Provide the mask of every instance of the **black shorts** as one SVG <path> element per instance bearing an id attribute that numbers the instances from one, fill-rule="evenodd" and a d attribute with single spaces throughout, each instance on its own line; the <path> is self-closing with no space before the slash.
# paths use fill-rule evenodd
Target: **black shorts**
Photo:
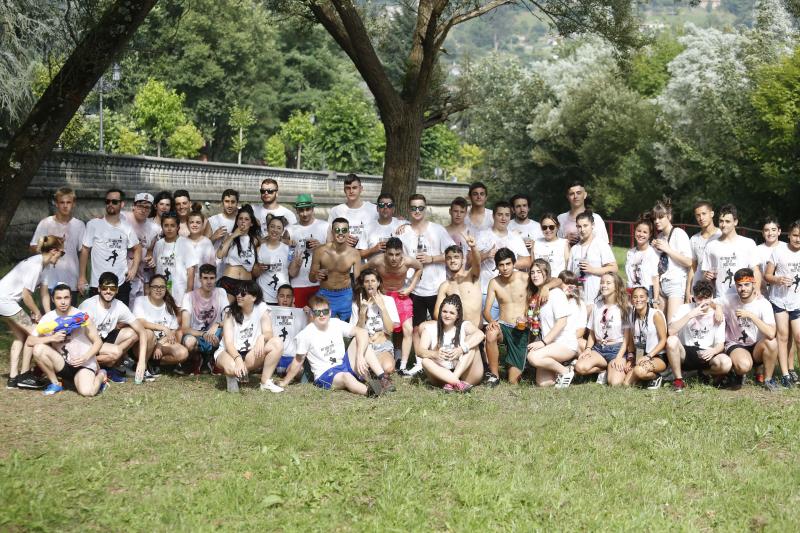
<path id="1" fill-rule="evenodd" d="M 729 347 L 729 348 L 725 350 L 725 353 L 730 356 L 733 351 L 737 349 L 743 349 L 749 352 L 752 359 L 756 346 L 756 344 L 751 345 L 747 346 L 746 345 L 734 344 Z"/>
<path id="2" fill-rule="evenodd" d="M 710 364 L 710 361 L 704 361 L 699 355 L 699 351 L 703 351 L 701 347 L 683 345 L 686 354 L 685 358 L 681 364 L 681 370 L 700 370 L 709 368 Z"/>
<path id="3" fill-rule="evenodd" d="M 131 283 L 126 281 L 126 282 L 118 286 L 118 290 L 114 298 L 124 303 L 126 306 L 130 306 L 129 301 L 131 289 Z M 89 294 L 89 298 L 98 294 L 98 287 L 90 287 Z"/>
<path id="4" fill-rule="evenodd" d="M 63 379 L 70 380 L 74 380 L 74 376 L 80 371 L 84 369 L 89 370 L 93 374 L 97 373 L 92 369 L 84 366 L 78 367 L 73 366 L 65 362 L 65 363 L 61 370 L 55 373 L 57 376 Z"/>
<path id="5" fill-rule="evenodd" d="M 216 287 L 223 288 L 229 296 L 235 297 L 240 287 L 243 280 L 236 279 L 228 276 L 223 276 L 216 282 Z"/>
<path id="6" fill-rule="evenodd" d="M 413 293 L 410 295 L 413 305 L 413 310 L 412 323 L 413 327 L 417 327 L 428 319 L 428 314 L 433 318 L 435 305 L 437 299 L 437 295 L 429 296 L 419 296 Z"/>
<path id="7" fill-rule="evenodd" d="M 118 336 L 120 332 L 120 328 L 116 328 L 112 330 L 102 339 L 103 343 L 114 344 L 115 344 Z"/>

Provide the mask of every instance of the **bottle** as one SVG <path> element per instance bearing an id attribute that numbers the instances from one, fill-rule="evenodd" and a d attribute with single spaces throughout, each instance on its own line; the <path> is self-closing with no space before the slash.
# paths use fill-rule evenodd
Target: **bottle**
<path id="1" fill-rule="evenodd" d="M 288 263 L 291 263 L 293 260 L 295 255 L 296 245 L 292 243 L 289 247 L 288 259 Z"/>
<path id="2" fill-rule="evenodd" d="M 417 249 L 417 254 L 421 254 L 424 253 L 424 246 L 421 235 L 418 236 Z"/>

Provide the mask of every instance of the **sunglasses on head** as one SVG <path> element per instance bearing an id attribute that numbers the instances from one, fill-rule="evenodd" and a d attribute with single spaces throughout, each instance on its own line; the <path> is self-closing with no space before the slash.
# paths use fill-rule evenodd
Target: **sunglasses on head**
<path id="1" fill-rule="evenodd" d="M 108 205 L 119 205 L 121 202 L 121 200 L 119 199 L 105 199 L 105 204 Z"/>
<path id="2" fill-rule="evenodd" d="M 333 231 L 336 234 L 345 234 L 349 233 L 349 227 L 336 227 L 338 228 L 334 228 Z"/>
<path id="3" fill-rule="evenodd" d="M 260 193 L 263 195 L 264 194 L 272 194 L 277 192 L 277 189 L 272 189 L 266 188 L 268 189 L 260 189 Z"/>
<path id="4" fill-rule="evenodd" d="M 543 231 L 553 231 L 556 229 L 556 225 L 542 225 L 541 227 Z"/>
<path id="5" fill-rule="evenodd" d="M 378 202 L 378 204 L 377 204 L 379 208 L 392 208 L 394 207 L 394 203 L 390 202 Z"/>
<path id="6" fill-rule="evenodd" d="M 410 211 L 415 212 L 421 212 L 425 211 L 426 207 L 427 206 L 421 205 L 423 206 L 410 206 Z"/>
<path id="7" fill-rule="evenodd" d="M 324 308 L 322 309 L 312 309 L 311 312 L 313 316 L 318 317 L 327 316 L 331 313 L 329 308 Z"/>

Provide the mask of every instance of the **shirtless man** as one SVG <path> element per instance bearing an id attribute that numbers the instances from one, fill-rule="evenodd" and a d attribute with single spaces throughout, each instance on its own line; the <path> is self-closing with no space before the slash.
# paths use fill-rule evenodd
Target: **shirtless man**
<path id="1" fill-rule="evenodd" d="M 466 271 L 466 261 L 461 248 L 457 245 L 450 246 L 445 251 L 445 263 L 448 279 L 440 286 L 434 310 L 434 318 L 438 318 L 439 310 L 444 299 L 453 294 L 459 295 L 462 305 L 464 319 L 479 327 L 482 322 L 481 311 L 482 295 L 480 285 L 480 253 L 477 249 L 475 236 L 467 235 L 461 237 L 465 241 L 470 252 L 470 269 Z"/>
<path id="2" fill-rule="evenodd" d="M 450 204 L 449 212 L 451 223 L 445 227 L 447 232 L 462 251 L 462 256 L 467 253 L 468 248 L 464 240 L 464 236 L 471 232 L 464 222 L 467 214 L 468 205 L 467 200 L 462 197 L 455 197 Z M 480 323 L 472 323 L 477 326 Z"/>
<path id="3" fill-rule="evenodd" d="M 352 285 L 350 274 L 352 268 L 354 278 L 359 275 L 361 267 L 361 257 L 359 252 L 354 248 L 348 245 L 350 226 L 346 218 L 339 218 L 333 219 L 332 226 L 333 242 L 315 248 L 313 255 L 309 277 L 310 281 L 320 283 L 319 294 L 325 298 L 330 304 L 332 317 L 338 318 L 346 322 L 350 320 L 352 304 Z"/>
<path id="4" fill-rule="evenodd" d="M 412 376 L 406 369 L 412 343 L 413 323 L 413 303 L 409 295 L 415 288 L 422 274 L 422 264 L 419 260 L 403 254 L 403 243 L 398 237 L 392 237 L 386 242 L 385 253 L 377 255 L 370 260 L 368 266 L 377 270 L 383 281 L 383 288 L 386 295 L 394 298 L 401 324 L 393 330 L 395 334 L 402 332 L 400 375 L 404 377 Z M 408 282 L 406 282 L 409 269 L 413 269 L 415 272 Z"/>
<path id="5" fill-rule="evenodd" d="M 513 252 L 507 248 L 500 248 L 495 254 L 494 258 L 499 274 L 489 282 L 486 301 L 482 314 L 488 324 L 486 328 L 486 348 L 489 370 L 485 376 L 486 386 L 493 387 L 499 385 L 499 343 L 505 341 L 507 348 L 508 377 L 510 383 L 517 384 L 524 369 L 527 355 L 528 329 L 515 329 L 520 318 L 526 317 L 528 303 L 527 298 L 528 274 L 514 270 L 516 258 Z M 491 308 L 496 298 L 499 305 L 500 315 L 498 322 L 492 319 Z"/>

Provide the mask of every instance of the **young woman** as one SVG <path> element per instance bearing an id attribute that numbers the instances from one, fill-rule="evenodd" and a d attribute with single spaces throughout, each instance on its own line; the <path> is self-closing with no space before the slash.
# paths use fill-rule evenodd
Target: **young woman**
<path id="1" fill-rule="evenodd" d="M 543 387 L 555 385 L 557 389 L 569 387 L 574 375 L 573 366 L 563 366 L 577 356 L 578 344 L 575 332 L 569 328 L 572 311 L 566 295 L 561 288 L 551 288 L 546 304 L 540 305 L 539 294 L 540 288 L 551 280 L 549 263 L 543 259 L 535 259 L 529 275 L 528 290 L 529 310 L 528 315 L 530 328 L 534 334 L 539 333 L 539 339 L 528 345 L 528 362 L 536 368 L 536 384 Z"/>
<path id="2" fill-rule="evenodd" d="M 622 384 L 626 373 L 630 371 L 631 361 L 626 358 L 627 338 L 629 331 L 630 307 L 624 283 L 617 273 L 606 273 L 601 276 L 599 291 L 601 300 L 592 311 L 590 322 L 590 330 L 586 348 L 580 354 L 574 371 L 581 375 L 598 374 L 597 383 L 614 386 Z"/>
<path id="3" fill-rule="evenodd" d="M 278 287 L 289 282 L 289 258 L 290 248 L 281 241 L 286 229 L 287 221 L 283 216 L 266 215 L 267 227 L 267 233 L 258 250 L 259 265 L 261 273 L 258 277 L 257 281 L 262 291 L 264 299 L 267 305 L 277 305 L 277 297 Z"/>
<path id="4" fill-rule="evenodd" d="M 690 240 L 685 231 L 672 225 L 672 208 L 669 199 L 656 202 L 651 212 L 655 228 L 658 233 L 652 243 L 653 247 L 660 253 L 658 271 L 660 287 L 660 308 L 666 317 L 670 317 L 685 300 L 689 270 L 692 265 L 692 253 Z"/>
<path id="5" fill-rule="evenodd" d="M 176 302 L 182 302 L 185 292 L 191 292 L 194 288 L 195 278 L 198 262 L 192 245 L 189 239 L 178 235 L 178 216 L 173 213 L 168 213 L 161 216 L 163 238 L 159 239 L 154 246 L 150 265 L 154 268 L 156 274 L 164 276 L 167 281 L 168 291 Z"/>
<path id="6" fill-rule="evenodd" d="M 474 363 L 481 358 L 477 348 L 484 338 L 484 334 L 475 325 L 463 320 L 463 308 L 459 295 L 450 295 L 445 298 L 441 304 L 437 321 L 427 321 L 420 325 L 420 335 L 415 340 L 415 352 L 422 360 L 422 365 L 431 383 L 436 386 L 442 386 L 445 392 L 467 392 L 482 379 L 482 366 Z"/>
<path id="7" fill-rule="evenodd" d="M 652 390 L 660 388 L 662 380 L 660 375 L 667 367 L 666 345 L 668 333 L 666 319 L 660 310 L 651 308 L 649 304 L 649 293 L 645 287 L 635 287 L 631 296 L 633 309 L 631 321 L 633 333 L 632 338 L 636 362 L 633 370 L 626 375 L 624 384 L 631 385 L 641 381 L 649 381 L 647 388 Z"/>
<path id="8" fill-rule="evenodd" d="M 217 251 L 216 257 L 223 261 L 224 267 L 221 278 L 217 281 L 217 286 L 226 290 L 229 302 L 233 303 L 238 292 L 238 288 L 242 281 L 248 281 L 253 279 L 252 272 L 258 260 L 258 249 L 260 234 L 260 225 L 255 222 L 255 217 L 251 206 L 247 204 L 240 208 L 237 214 L 234 230 L 225 237 Z"/>
<path id="9" fill-rule="evenodd" d="M 392 332 L 400 323 L 399 315 L 393 298 L 384 294 L 381 275 L 374 268 L 365 268 L 358 276 L 352 307 L 351 324 L 367 330 L 370 344 L 384 371 L 388 375 L 395 371 L 394 347 L 391 338 Z"/>
<path id="10" fill-rule="evenodd" d="M 188 240 L 192 247 L 197 261 L 197 266 L 195 269 L 194 288 L 200 287 L 200 276 L 199 267 L 205 264 L 209 264 L 216 267 L 217 262 L 216 251 L 210 239 L 204 235 L 204 230 L 206 223 L 205 215 L 201 212 L 202 206 L 198 203 L 194 203 L 188 218 L 189 235 Z"/>
<path id="11" fill-rule="evenodd" d="M 29 372 L 31 354 L 26 351 L 22 366 L 22 374 L 18 374 L 20 357 L 26 338 L 33 333 L 34 323 L 39 321 L 42 314 L 33 297 L 34 291 L 39 284 L 43 269 L 47 266 L 56 264 L 65 254 L 63 238 L 49 235 L 40 238 L 37 244 L 38 254 L 30 257 L 19 263 L 0 280 L 0 317 L 14 337 L 10 349 L 10 364 L 7 388 L 39 388 L 37 382 Z M 30 316 L 20 307 L 19 302 L 23 302 L 30 312 Z"/>
<path id="12" fill-rule="evenodd" d="M 772 255 L 767 264 L 764 278 L 770 285 L 770 294 L 769 299 L 772 304 L 776 322 L 777 330 L 779 363 L 782 375 L 781 381 L 783 386 L 788 387 L 799 381 L 794 369 L 794 356 L 789 360 L 789 349 L 792 338 L 796 345 L 800 345 L 800 219 L 790 224 L 788 246 L 774 248 Z"/>
<path id="13" fill-rule="evenodd" d="M 161 216 L 170 212 L 174 212 L 173 200 L 172 193 L 168 191 L 161 191 L 155 195 L 149 216 L 150 219 L 159 227 L 161 227 Z"/>
<path id="14" fill-rule="evenodd" d="M 223 321 L 223 339 L 214 355 L 217 366 L 221 368 L 226 377 L 228 392 L 239 392 L 239 382 L 246 382 L 250 371 L 265 368 L 268 364 L 272 371 L 263 373 L 265 381 L 261 385 L 261 389 L 279 393 L 281 388 L 272 383 L 271 376 L 283 352 L 283 346 L 280 338 L 272 335 L 271 315 L 263 301 L 261 289 L 255 281 L 245 280 L 239 286 L 235 300 L 230 306 Z"/>
<path id="15" fill-rule="evenodd" d="M 618 266 L 612 251 L 608 243 L 594 236 L 594 214 L 588 210 L 576 216 L 576 225 L 578 230 L 579 240 L 570 250 L 570 270 L 578 274 L 579 279 L 583 285 L 582 297 L 587 306 L 591 310 L 598 295 L 600 279 L 603 274 L 618 272 Z"/>
<path id="16" fill-rule="evenodd" d="M 188 358 L 188 350 L 179 342 L 182 337 L 179 327 L 180 310 L 168 290 L 166 277 L 160 274 L 156 274 L 151 278 L 149 294 L 136 299 L 132 309 L 134 316 L 141 321 L 147 332 L 147 347 L 148 357 L 167 365 L 177 365 Z"/>
<path id="17" fill-rule="evenodd" d="M 533 247 L 533 254 L 535 259 L 545 259 L 550 265 L 550 271 L 555 278 L 565 269 L 570 257 L 570 249 L 569 242 L 565 239 L 558 237 L 557 233 L 559 228 L 559 224 L 555 215 L 551 213 L 547 213 L 540 218 L 541 227 L 544 237 L 536 240 Z"/>
<path id="18" fill-rule="evenodd" d="M 779 223 L 776 218 L 769 216 L 765 218 L 762 228 L 762 235 L 764 239 L 763 243 L 757 246 L 756 250 L 758 255 L 758 261 L 759 267 L 762 273 L 766 272 L 767 265 L 773 253 L 777 247 L 786 247 L 786 243 L 779 240 L 781 233 L 781 229 Z M 769 296 L 769 283 L 761 283 L 761 291 L 764 296 Z"/>
<path id="19" fill-rule="evenodd" d="M 660 256 L 650 244 L 654 229 L 653 224 L 648 215 L 639 218 L 634 229 L 634 237 L 635 245 L 627 252 L 625 268 L 629 291 L 635 287 L 644 287 L 647 291 L 652 302 L 659 301 L 659 283 L 658 268 Z"/>
<path id="20" fill-rule="evenodd" d="M 570 331 L 574 331 L 577 339 L 579 353 L 585 349 L 586 345 L 586 328 L 589 317 L 588 308 L 581 298 L 580 282 L 578 280 L 576 275 L 570 270 L 564 270 L 557 276 L 562 282 L 562 289 L 567 297 L 571 312 L 568 327 Z"/>

